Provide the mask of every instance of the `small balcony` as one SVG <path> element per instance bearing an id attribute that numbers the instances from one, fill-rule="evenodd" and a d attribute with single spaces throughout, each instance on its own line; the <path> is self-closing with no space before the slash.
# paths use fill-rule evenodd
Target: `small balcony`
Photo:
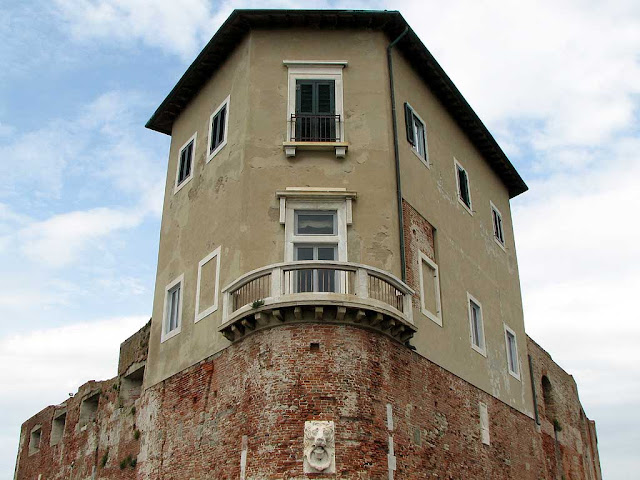
<path id="1" fill-rule="evenodd" d="M 413 336 L 416 330 L 412 315 L 412 300 L 413 290 L 394 276 L 382 270 L 359 264 L 331 261 L 297 261 L 267 266 L 247 273 L 223 289 L 223 323 L 219 330 L 231 341 L 236 341 L 257 330 L 287 323 L 317 323 L 350 324 L 379 331 L 403 343 Z"/>
<path id="2" fill-rule="evenodd" d="M 340 158 L 344 157 L 348 146 L 342 137 L 344 128 L 343 122 L 340 115 L 300 114 L 292 114 L 288 124 L 288 141 L 284 142 L 285 152 L 288 157 L 295 156 L 296 148 L 315 150 L 335 149 L 336 156 Z"/>

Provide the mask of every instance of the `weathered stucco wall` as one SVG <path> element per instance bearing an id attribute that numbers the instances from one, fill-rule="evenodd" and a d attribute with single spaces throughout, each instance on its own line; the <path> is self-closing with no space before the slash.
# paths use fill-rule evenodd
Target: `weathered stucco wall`
<path id="1" fill-rule="evenodd" d="M 257 332 L 217 354 L 153 386 L 131 404 L 122 405 L 117 391 L 118 379 L 84 385 L 73 399 L 67 400 L 68 426 L 58 446 L 27 455 L 28 443 L 22 440 L 16 479 L 74 479 L 170 479 L 241 478 L 243 436 L 247 436 L 245 472 L 247 479 L 351 478 L 366 479 L 387 478 L 389 435 L 393 436 L 396 461 L 395 478 L 540 479 L 557 480 L 554 449 L 549 449 L 548 424 L 539 429 L 534 420 L 384 335 L 375 334 L 360 328 L 318 324 L 302 326 L 285 326 Z M 330 420 L 335 422 L 336 475 L 303 475 L 303 432 L 305 420 Z M 589 463 L 589 452 L 574 441 L 561 441 L 560 452 L 568 465 L 563 472 L 565 480 L 595 480 L 583 466 Z M 80 398 L 96 389 L 101 391 L 96 419 L 83 430 L 76 427 Z M 50 421 L 54 407 L 49 407 L 23 424 L 22 437 L 26 438 L 35 424 L 42 424 L 42 443 L 48 446 Z M 490 444 L 482 444 L 479 402 L 487 404 Z M 568 395 L 563 398 L 563 408 L 576 412 L 582 409 L 576 396 Z M 389 431 L 387 405 L 391 405 L 393 428 Z M 547 373 L 556 368 L 548 358 L 545 366 Z"/>
<path id="2" fill-rule="evenodd" d="M 386 57 L 387 38 L 380 32 L 365 31 L 253 30 L 179 117 L 173 128 L 161 235 L 148 371 L 145 385 L 149 386 L 229 346 L 217 329 L 221 325 L 222 308 L 194 324 L 198 262 L 221 245 L 220 287 L 253 269 L 284 260 L 284 228 L 279 222 L 277 191 L 290 187 L 341 187 L 357 193 L 347 240 L 348 260 L 374 266 L 400 276 L 400 262 L 392 133 Z M 434 260 L 440 266 L 443 327 L 437 326 L 416 309 L 413 316 L 420 331 L 414 341 L 418 352 L 527 414 L 533 415 L 530 385 L 509 375 L 505 363 L 504 323 L 516 332 L 521 359 L 526 349 L 519 284 L 507 189 L 401 55 L 395 55 L 396 84 L 403 195 L 414 210 L 435 228 Z M 282 146 L 287 137 L 287 69 L 282 60 L 345 60 L 349 64 L 343 69 L 345 136 L 350 146 L 345 159 L 337 159 L 332 151 L 298 151 L 294 158 L 286 158 Z M 184 273 L 181 333 L 160 344 L 165 286 Z M 229 142 L 210 163 L 205 163 L 209 116 L 229 94 Z M 409 101 L 426 123 L 430 169 L 412 151 L 404 133 L 403 102 Z M 487 352 L 486 359 L 470 347 L 467 292 L 482 302 Z M 179 148 L 197 131 L 197 144 L 193 179 L 174 195 L 174 187 Z M 473 216 L 458 203 L 453 156 L 465 165 L 470 177 Z M 506 252 L 493 241 L 490 199 L 503 214 Z"/>

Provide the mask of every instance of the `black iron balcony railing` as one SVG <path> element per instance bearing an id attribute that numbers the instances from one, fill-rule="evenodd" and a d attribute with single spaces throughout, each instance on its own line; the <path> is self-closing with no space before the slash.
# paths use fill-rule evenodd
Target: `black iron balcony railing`
<path id="1" fill-rule="evenodd" d="M 298 142 L 341 142 L 341 119 L 340 115 L 297 114 L 296 114 L 291 114 L 290 127 L 290 140 Z"/>

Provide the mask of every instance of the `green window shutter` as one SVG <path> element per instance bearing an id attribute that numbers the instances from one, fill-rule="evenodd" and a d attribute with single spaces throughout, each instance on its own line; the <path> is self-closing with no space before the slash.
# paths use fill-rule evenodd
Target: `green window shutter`
<path id="1" fill-rule="evenodd" d="M 334 81 L 324 81 L 322 82 L 317 82 L 316 85 L 317 91 L 316 95 L 317 99 L 317 108 L 315 113 L 329 115 L 333 115 L 335 111 L 335 86 Z"/>
<path id="2" fill-rule="evenodd" d="M 314 108 L 314 81 L 308 81 L 298 80 L 296 87 L 296 113 L 311 114 L 315 113 Z"/>
<path id="3" fill-rule="evenodd" d="M 405 108 L 405 117 L 406 129 L 407 139 L 410 144 L 415 145 L 415 141 L 413 127 L 413 112 L 409 104 L 405 102 L 404 106 Z"/>

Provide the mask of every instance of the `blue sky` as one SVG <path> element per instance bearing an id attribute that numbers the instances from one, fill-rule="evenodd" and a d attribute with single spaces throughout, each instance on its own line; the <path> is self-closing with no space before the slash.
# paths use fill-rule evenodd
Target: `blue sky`
<path id="1" fill-rule="evenodd" d="M 453 1 L 301 2 L 98 0 L 5 1 L 0 8 L 0 214 L 0 316 L 3 328 L 0 334 L 0 409 L 0 478 L 12 478 L 20 423 L 48 404 L 59 403 L 85 381 L 114 376 L 119 343 L 145 323 L 151 310 L 163 189 L 169 138 L 143 128 L 147 119 L 233 8 L 356 8 L 400 10 L 493 133 L 531 188 L 512 202 L 527 331 L 577 380 L 586 414 L 597 421 L 604 478 L 633 479 L 640 468 L 637 446 L 640 442 L 640 324 L 636 296 L 640 288 L 639 210 L 640 3 L 629 0 L 606 1 Z"/>

